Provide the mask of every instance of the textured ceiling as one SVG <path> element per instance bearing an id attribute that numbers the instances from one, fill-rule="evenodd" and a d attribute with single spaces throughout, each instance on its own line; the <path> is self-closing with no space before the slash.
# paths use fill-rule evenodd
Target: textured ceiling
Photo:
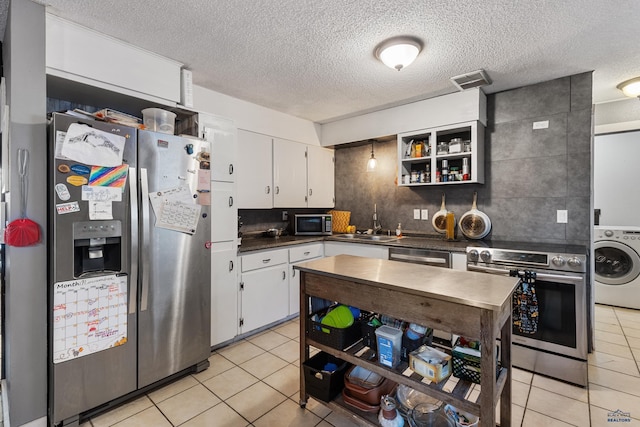
<path id="1" fill-rule="evenodd" d="M 494 82 L 484 92 L 491 93 L 582 72 L 594 70 L 594 104 L 625 98 L 615 87 L 621 81 L 640 75 L 640 65 L 638 52 L 640 4 L 639 0 L 533 0 L 529 1 L 503 0 L 314 0 L 182 0 L 131 1 L 127 0 L 37 0 L 47 6 L 48 12 L 181 62 L 193 72 L 194 84 L 319 123 L 457 91 L 448 78 L 483 68 Z M 411 35 L 423 40 L 424 48 L 415 63 L 400 72 L 387 68 L 374 57 L 373 51 L 379 42 L 396 35 Z"/>

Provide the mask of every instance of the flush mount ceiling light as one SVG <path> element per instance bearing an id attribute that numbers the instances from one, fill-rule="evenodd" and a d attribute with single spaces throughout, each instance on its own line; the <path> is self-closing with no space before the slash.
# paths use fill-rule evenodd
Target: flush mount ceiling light
<path id="1" fill-rule="evenodd" d="M 375 56 L 389 67 L 399 71 L 412 63 L 416 58 L 420 52 L 422 47 L 421 42 L 416 38 L 405 36 L 395 37 L 387 40 L 378 45 L 375 51 Z"/>
<path id="2" fill-rule="evenodd" d="M 375 172 L 375 171 L 377 167 L 377 160 L 374 155 L 373 141 L 372 143 L 371 152 L 371 156 L 367 163 L 367 172 Z"/>
<path id="3" fill-rule="evenodd" d="M 640 97 L 640 77 L 636 77 L 623 82 L 618 85 L 617 84 L 617 88 L 621 90 L 626 96 L 631 97 Z"/>

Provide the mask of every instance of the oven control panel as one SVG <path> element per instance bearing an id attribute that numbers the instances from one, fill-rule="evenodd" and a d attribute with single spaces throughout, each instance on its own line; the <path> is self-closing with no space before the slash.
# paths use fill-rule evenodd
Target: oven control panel
<path id="1" fill-rule="evenodd" d="M 531 251 L 522 251 L 509 249 L 468 247 L 466 251 L 467 253 L 467 261 L 469 265 L 490 266 L 523 269 L 538 269 L 564 271 L 582 272 L 586 271 L 586 255 L 557 253 L 550 253 Z"/>

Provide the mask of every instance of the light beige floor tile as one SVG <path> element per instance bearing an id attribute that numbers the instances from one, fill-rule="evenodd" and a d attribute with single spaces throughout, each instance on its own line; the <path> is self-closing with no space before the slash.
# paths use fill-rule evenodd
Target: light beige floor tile
<path id="1" fill-rule="evenodd" d="M 266 377 L 263 381 L 283 394 L 290 397 L 299 392 L 300 384 L 300 368 L 289 364 L 280 370 Z"/>
<path id="2" fill-rule="evenodd" d="M 172 425 L 160 411 L 157 407 L 153 406 L 114 425 L 114 427 L 138 427 L 142 426 L 165 427 L 172 427 Z"/>
<path id="3" fill-rule="evenodd" d="M 527 408 L 523 418 L 522 427 L 569 427 L 577 425 L 575 424 L 569 424 L 562 421 L 543 414 L 537 412 Z M 586 424 L 587 427 L 590 424 Z"/>
<path id="4" fill-rule="evenodd" d="M 191 375 L 200 382 L 203 382 L 232 368 L 236 365 L 230 361 L 219 354 L 216 353 L 209 357 L 210 364 L 209 368 L 201 372 L 196 374 Z"/>
<path id="5" fill-rule="evenodd" d="M 640 376 L 640 372 L 634 361 L 617 356 L 596 351 L 588 355 L 588 363 L 599 367 L 635 376 Z"/>
<path id="6" fill-rule="evenodd" d="M 219 353 L 227 359 L 234 363 L 238 365 L 259 355 L 265 352 L 264 350 L 257 346 L 247 341 L 244 340 L 219 350 Z"/>
<path id="7" fill-rule="evenodd" d="M 203 385 L 213 392 L 221 399 L 225 400 L 259 381 L 258 379 L 239 367 L 235 367 L 204 382 Z"/>
<path id="8" fill-rule="evenodd" d="M 610 324 L 619 325 L 620 323 L 618 318 L 614 312 L 610 312 L 612 313 L 598 314 L 596 312 L 595 321 L 596 322 L 606 323 Z"/>
<path id="9" fill-rule="evenodd" d="M 300 360 L 298 359 L 294 360 L 296 361 L 291 362 L 291 364 L 299 368 L 300 366 Z"/>
<path id="10" fill-rule="evenodd" d="M 590 365 L 589 367 L 588 376 L 590 385 L 595 384 L 615 390 L 635 395 L 640 397 L 640 377 L 632 376 L 602 368 Z"/>
<path id="11" fill-rule="evenodd" d="M 626 317 L 620 317 L 619 320 L 620 325 L 624 328 L 627 327 L 631 328 L 640 329 L 640 318 L 638 317 L 632 317 L 634 318 Z"/>
<path id="12" fill-rule="evenodd" d="M 512 404 L 516 404 L 521 406 L 526 407 L 529 395 L 530 389 L 530 385 L 517 381 L 512 381 Z"/>
<path id="13" fill-rule="evenodd" d="M 157 404 L 158 407 L 162 412 L 170 421 L 174 425 L 179 425 L 220 403 L 220 399 L 209 390 L 201 384 L 199 384 L 187 390 Z"/>
<path id="14" fill-rule="evenodd" d="M 595 330 L 595 335 L 596 341 L 603 341 L 608 343 L 612 343 L 622 345 L 627 345 L 627 341 L 624 335 L 616 334 L 611 333 L 602 331 Z"/>
<path id="15" fill-rule="evenodd" d="M 292 321 L 280 326 L 273 329 L 274 331 L 287 337 L 291 339 L 299 338 L 300 332 L 300 326 L 298 321 Z"/>
<path id="16" fill-rule="evenodd" d="M 640 321 L 640 310 L 636 309 L 633 309 L 623 308 L 618 307 L 614 309 L 616 316 L 621 319 L 628 319 L 635 320 L 633 319 Z"/>
<path id="17" fill-rule="evenodd" d="M 612 411 L 604 409 L 591 405 L 590 409 L 591 427 L 609 427 L 617 425 L 622 425 L 630 427 L 640 427 L 640 420 L 633 419 L 621 414 L 616 414 Z M 613 421 L 615 420 L 621 420 L 619 421 Z"/>
<path id="18" fill-rule="evenodd" d="M 608 313 L 614 313 L 614 308 L 615 307 L 606 305 L 600 304 L 595 304 L 595 312 L 596 316 L 601 313 L 605 314 Z"/>
<path id="19" fill-rule="evenodd" d="M 309 410 L 320 417 L 320 418 L 324 418 L 328 416 L 331 412 L 331 410 L 314 398 L 308 397 L 306 405 L 306 409 Z"/>
<path id="20" fill-rule="evenodd" d="M 245 427 L 250 425 L 247 421 L 226 404 L 222 402 L 192 419 L 181 425 L 181 427 Z"/>
<path id="21" fill-rule="evenodd" d="M 633 356 L 636 361 L 640 361 L 640 349 L 634 348 L 629 349 L 631 350 Z"/>
<path id="22" fill-rule="evenodd" d="M 326 421 L 324 420 L 320 422 L 316 427 L 335 427 L 333 426 Z"/>
<path id="23" fill-rule="evenodd" d="M 280 358 L 269 353 L 264 353 L 240 365 L 240 367 L 244 369 L 256 377 L 262 379 L 285 367 L 288 363 Z"/>
<path id="24" fill-rule="evenodd" d="M 348 417 L 339 413 L 333 412 L 327 416 L 324 420 L 328 422 L 331 425 L 335 427 L 359 427 L 360 425 L 352 420 Z"/>
<path id="25" fill-rule="evenodd" d="M 141 397 L 136 399 L 112 410 L 96 417 L 92 418 L 91 421 L 94 427 L 107 427 L 125 419 L 153 406 L 153 402 L 146 396 Z"/>
<path id="26" fill-rule="evenodd" d="M 625 336 L 630 337 L 636 338 L 640 338 L 640 328 L 634 327 L 623 326 L 622 328 Z"/>
<path id="27" fill-rule="evenodd" d="M 291 340 L 271 350 L 269 352 L 281 358 L 290 363 L 294 361 L 300 357 L 300 344 L 295 341 Z"/>
<path id="28" fill-rule="evenodd" d="M 587 403 L 588 403 L 588 392 L 587 388 L 576 386 L 539 375 L 534 375 L 532 386 L 549 391 L 574 399 Z"/>
<path id="29" fill-rule="evenodd" d="M 149 398 L 156 404 L 192 387 L 200 383 L 190 375 L 180 379 L 152 392 L 148 393 Z"/>
<path id="30" fill-rule="evenodd" d="M 511 426 L 521 426 L 524 415 L 525 408 L 518 405 L 512 404 L 511 413 Z M 499 399 L 496 408 L 495 413 L 496 419 L 496 423 L 500 425 L 500 401 Z"/>
<path id="31" fill-rule="evenodd" d="M 637 409 L 640 408 L 640 397 L 604 387 L 592 383 L 589 388 L 590 404 L 597 407 L 611 411 L 619 410 L 630 413 L 632 418 L 640 419 L 640 411 Z"/>
<path id="32" fill-rule="evenodd" d="M 614 324 L 604 323 L 596 321 L 594 326 L 595 330 L 612 333 L 616 334 L 621 335 L 623 334 L 621 326 L 618 324 Z"/>
<path id="33" fill-rule="evenodd" d="M 263 383 L 259 382 L 228 399 L 226 403 L 246 419 L 252 422 L 284 401 L 286 397 L 274 389 Z"/>
<path id="34" fill-rule="evenodd" d="M 628 345 L 623 345 L 605 342 L 596 339 L 595 343 L 596 349 L 600 352 L 608 354 L 619 356 L 624 358 L 633 359 L 633 356 L 630 349 Z"/>
<path id="35" fill-rule="evenodd" d="M 287 426 L 294 427 L 312 427 L 319 423 L 322 419 L 307 410 L 302 408 L 291 400 L 287 399 L 282 403 L 253 422 L 254 427 L 282 427 Z"/>
<path id="36" fill-rule="evenodd" d="M 627 337 L 627 339 L 629 346 L 633 349 L 640 349 L 640 338 L 631 337 Z"/>
<path id="37" fill-rule="evenodd" d="M 570 424 L 581 426 L 589 425 L 589 420 L 588 403 L 574 399 L 533 386 L 532 386 L 526 408 L 555 418 Z M 534 375 L 534 382 L 537 380 Z"/>
<path id="38" fill-rule="evenodd" d="M 269 330 L 248 339 L 248 341 L 257 346 L 265 350 L 270 350 L 280 345 L 290 341 L 290 338 L 276 332 Z"/>
<path id="39" fill-rule="evenodd" d="M 518 368 L 512 368 L 512 379 L 526 384 L 530 384 L 532 380 L 533 376 L 533 373 L 528 371 L 523 370 Z"/>

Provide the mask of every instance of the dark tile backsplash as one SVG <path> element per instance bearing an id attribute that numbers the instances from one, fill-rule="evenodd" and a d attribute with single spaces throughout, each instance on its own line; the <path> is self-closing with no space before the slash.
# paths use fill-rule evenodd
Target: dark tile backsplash
<path id="1" fill-rule="evenodd" d="M 362 229 L 372 228 L 374 203 L 377 207 L 379 222 L 385 230 L 393 231 L 400 222 L 405 232 L 436 235 L 430 220 L 441 207 L 441 196 L 446 194 L 446 207 L 460 217 L 471 208 L 474 190 L 478 192 L 478 208 L 489 216 L 492 222 L 492 231 L 485 239 L 590 245 L 590 211 L 592 136 L 591 73 L 585 73 L 486 96 L 489 122 L 485 133 L 485 184 L 412 187 L 396 186 L 397 164 L 397 141 L 374 142 L 374 152 L 378 162 L 378 170 L 373 173 L 366 172 L 366 165 L 371 153 L 371 145 L 337 146 L 335 157 L 335 183 L 336 209 L 351 211 L 351 223 Z M 241 210 L 245 232 L 265 230 L 272 227 L 285 227 L 289 224 L 281 220 L 282 209 L 266 210 Z M 413 220 L 413 209 L 429 209 L 429 220 Z M 557 224 L 556 210 L 568 209 L 569 224 Z M 549 120 L 549 128 L 532 130 L 533 122 Z M 287 209 L 290 215 L 318 210 Z"/>
<path id="2" fill-rule="evenodd" d="M 452 186 L 396 187 L 397 148 L 395 141 L 375 144 L 374 149 L 380 168 L 376 173 L 366 173 L 365 167 L 371 151 L 371 145 L 352 147 L 336 147 L 336 209 L 351 211 L 352 224 L 360 228 L 371 228 L 373 208 L 377 203 L 378 218 L 384 229 L 394 230 L 400 221 L 405 232 L 436 234 L 431 224 L 431 218 L 440 208 L 442 194 L 446 193 L 446 208 L 455 212 L 457 219 L 471 208 L 473 192 L 478 191 L 478 208 L 489 216 L 492 222 L 492 231 L 486 239 L 590 245 L 590 212 L 592 132 L 591 73 L 585 73 L 486 96 L 489 120 L 485 134 L 485 183 Z M 413 220 L 413 209 L 429 209 L 429 221 Z M 557 224 L 555 211 L 568 209 L 569 224 Z M 533 122 L 549 120 L 549 128 L 532 130 Z"/>

